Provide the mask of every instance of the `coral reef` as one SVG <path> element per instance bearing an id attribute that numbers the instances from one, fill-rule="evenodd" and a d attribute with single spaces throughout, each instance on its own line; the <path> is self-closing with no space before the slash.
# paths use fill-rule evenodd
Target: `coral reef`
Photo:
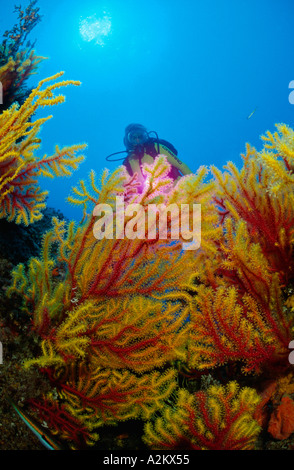
<path id="1" fill-rule="evenodd" d="M 58 81 L 63 72 L 43 80 L 32 90 L 27 89 L 27 80 L 36 70 L 43 57 L 37 56 L 28 36 L 41 19 L 36 0 L 31 0 L 26 8 L 15 7 L 19 23 L 4 33 L 0 49 L 0 80 L 3 86 L 3 104 L 0 109 L 0 338 L 4 350 L 4 360 L 0 367 L 1 449 L 41 449 L 42 445 L 15 415 L 9 404 L 12 398 L 18 407 L 48 429 L 60 444 L 58 448 L 72 449 L 107 448 L 197 450 L 293 449 L 294 425 L 294 367 L 289 361 L 289 345 L 294 333 L 294 284 L 293 259 L 294 225 L 293 175 L 294 167 L 294 131 L 285 124 L 277 124 L 275 133 L 268 131 L 262 136 L 263 148 L 259 151 L 247 144 L 241 169 L 229 161 L 224 169 L 199 167 L 198 173 L 181 178 L 175 185 L 168 177 L 170 167 L 164 155 L 157 157 L 151 165 L 142 165 L 146 181 L 142 192 L 138 194 L 136 174 L 130 179 L 122 167 L 110 174 L 105 169 L 98 184 L 93 170 L 87 184 L 82 180 L 67 200 L 83 209 L 81 224 L 66 220 L 61 213 L 46 207 L 46 192 L 39 186 L 38 177 L 70 176 L 83 159 L 81 152 L 86 145 L 56 148 L 53 155 L 40 158 L 35 155 L 40 146 L 39 130 L 51 116 L 33 119 L 40 108 L 62 103 L 65 97 L 55 92 L 68 85 L 79 86 L 79 81 Z M 166 240 L 160 237 L 156 218 L 149 218 L 149 206 L 186 206 L 186 213 L 179 213 L 178 223 L 188 231 L 194 223 L 194 204 L 201 204 L 201 247 L 196 250 L 185 249 L 187 232 L 181 231 L 175 239 L 172 214 L 166 211 Z M 132 204 L 137 205 L 136 217 L 125 209 L 123 222 L 117 215 L 117 197 L 126 209 Z M 109 218 L 94 208 L 99 204 Z M 121 230 L 131 236 L 115 237 Z M 105 237 L 96 237 L 98 227 Z"/>
<path id="2" fill-rule="evenodd" d="M 3 104 L 0 104 L 1 111 L 8 109 L 12 104 L 16 103 L 21 106 L 29 95 L 30 90 L 25 87 L 25 83 L 28 78 L 35 73 L 39 64 L 45 58 L 43 57 L 36 56 L 34 51 L 27 52 L 25 51 L 20 51 L 15 58 L 10 56 L 5 64 L 0 67 L 0 82 L 2 85 L 2 100 Z"/>
<path id="3" fill-rule="evenodd" d="M 15 7 L 15 11 L 18 12 L 18 22 L 12 29 L 5 32 L 0 50 L 0 80 L 3 93 L 3 105 L 1 103 L 0 130 L 0 218 L 5 218 L 9 221 L 27 225 L 41 219 L 47 193 L 38 186 L 38 176 L 52 177 L 59 176 L 69 176 L 83 159 L 78 153 L 86 145 L 77 145 L 60 149 L 56 147 L 54 155 L 40 158 L 35 155 L 40 146 L 42 142 L 38 136 L 42 125 L 53 116 L 32 120 L 34 115 L 41 108 L 62 103 L 65 99 L 63 95 L 55 96 L 55 92 L 61 87 L 81 84 L 72 80 L 56 82 L 63 72 L 41 81 L 35 89 L 29 91 L 25 86 L 28 77 L 35 72 L 39 63 L 44 58 L 36 56 L 30 41 L 26 43 L 28 35 L 40 20 L 39 10 L 36 6 L 37 0 L 31 0 L 27 8 Z"/>
<path id="4" fill-rule="evenodd" d="M 0 49 L 1 55 L 1 59 L 0 66 L 5 62 L 7 57 L 15 57 L 19 51 L 22 47 L 32 48 L 33 44 L 28 41 L 25 47 L 25 44 L 27 37 L 35 26 L 40 22 L 41 18 L 38 6 L 36 8 L 37 0 L 30 0 L 29 5 L 24 9 L 20 6 L 15 6 L 14 12 L 18 12 L 18 23 L 10 30 L 6 30 L 3 35 L 4 38 Z"/>
<path id="5" fill-rule="evenodd" d="M 123 167 L 110 174 L 105 170 L 98 185 L 93 170 L 88 184 L 82 180 L 67 200 L 83 209 L 83 218 L 79 225 L 46 208 L 46 192 L 38 185 L 38 177 L 69 176 L 82 160 L 83 145 L 55 149 L 54 155 L 37 158 L 36 153 L 40 146 L 39 130 L 51 116 L 32 120 L 39 108 L 63 103 L 65 97 L 55 92 L 64 86 L 80 84 L 76 80 L 58 81 L 63 72 L 41 81 L 31 92 L 26 87 L 27 79 L 36 71 L 40 61 L 27 37 L 41 19 L 35 0 L 25 9 L 17 6 L 18 24 L 4 33 L 0 53 L 0 80 L 3 86 L 4 105 L 0 117 L 0 213 L 1 222 L 0 255 L 1 302 L 0 313 L 0 340 L 5 346 L 5 362 L 0 371 L 0 389 L 4 399 L 13 397 L 18 406 L 45 424 L 64 448 L 77 449 L 102 446 L 104 436 L 114 436 L 108 447 L 132 445 L 128 440 L 130 421 L 144 438 L 138 446 L 154 449 L 217 449 L 291 448 L 294 431 L 294 385 L 288 349 L 294 330 L 293 259 L 294 216 L 293 185 L 294 131 L 285 124 L 277 124 L 277 132 L 262 135 L 263 148 L 259 151 L 247 144 L 241 169 L 229 162 L 223 172 L 212 165 L 210 181 L 208 170 L 202 166 L 196 174 L 182 177 L 174 187 L 168 176 L 170 167 L 164 156 L 158 156 L 152 165 L 143 165 L 147 184 L 138 195 L 136 177 L 129 179 Z M 124 206 L 138 204 L 145 218 L 151 205 L 187 205 L 189 218 L 194 222 L 193 204 L 201 204 L 201 248 L 195 251 L 183 249 L 186 239 L 181 231 L 177 240 L 173 240 L 173 218 L 167 215 L 167 240 L 160 239 L 155 219 L 152 227 L 153 237 L 147 238 L 147 226 L 127 213 L 123 222 L 124 231 L 133 232 L 133 237 L 113 237 L 121 228 L 115 203 L 118 196 L 124 196 Z M 10 416 L 8 401 L 1 404 L 6 429 L 1 433 L 0 447 L 6 449 L 14 430 L 9 424 Z M 110 226 L 94 209 L 97 204 L 110 208 L 114 217 Z M 15 223 L 19 225 L 13 232 L 23 242 L 12 253 L 9 248 Z M 95 229 L 104 225 L 105 238 L 95 238 Z M 41 448 L 39 441 L 32 444 L 20 444 L 19 448 Z M 180 213 L 179 222 L 184 225 L 185 217 Z M 110 431 L 114 425 L 120 431 Z"/>
<path id="6" fill-rule="evenodd" d="M 143 439 L 151 449 L 160 450 L 168 449 L 177 450 L 181 449 L 202 450 L 253 450 L 260 428 L 252 416 L 259 401 L 256 391 L 247 387 L 240 390 L 237 382 L 229 382 L 226 386 L 212 385 L 205 390 L 197 392 L 192 396 L 187 390 L 180 390 L 173 406 L 167 404 L 162 413 L 162 417 L 157 417 L 154 422 L 150 421 L 145 425 L 145 432 Z"/>
<path id="7" fill-rule="evenodd" d="M 243 168 L 239 170 L 229 163 L 230 176 L 212 167 L 213 179 L 208 182 L 206 168 L 200 168 L 197 174 L 184 177 L 173 188 L 168 177 L 169 164 L 162 155 L 151 165 L 145 165 L 146 185 L 141 195 L 136 192 L 136 181 L 128 178 L 122 167 L 110 175 L 105 170 L 98 185 L 92 170 L 88 186 L 82 180 L 68 200 L 83 207 L 84 216 L 79 226 L 53 216 L 51 229 L 44 234 L 40 255 L 12 269 L 12 282 L 7 293 L 18 298 L 24 315 L 31 320 L 34 347 L 26 356 L 22 373 L 38 371 L 49 390 L 26 399 L 26 406 L 47 425 L 64 447 L 73 448 L 98 447 L 109 427 L 126 423 L 122 429 L 128 429 L 128 421 L 145 422 L 143 443 L 151 449 L 234 449 L 272 448 L 278 442 L 290 449 L 294 421 L 292 412 L 294 395 L 293 376 L 288 358 L 288 346 L 293 334 L 293 255 L 292 206 L 287 172 L 291 171 L 284 162 L 284 183 L 277 194 L 274 190 L 270 167 L 262 162 L 263 153 L 247 147 Z M 160 240 L 158 230 L 152 239 L 147 238 L 147 226 L 143 227 L 144 236 L 130 239 L 111 237 L 109 231 L 117 229 L 116 197 L 126 195 L 125 204 L 139 203 L 146 215 L 150 204 L 188 204 L 190 216 L 195 203 L 202 205 L 201 249 L 195 251 L 182 249 L 185 241 L 181 233 L 178 240 L 171 240 L 172 219 L 167 220 L 168 240 Z M 112 208 L 113 222 L 105 231 L 105 238 L 98 239 L 94 237 L 96 220 L 91 214 L 98 203 Z M 128 213 L 124 220 L 124 230 L 132 218 Z M 215 379 L 203 386 L 208 373 Z M 105 224 L 105 219 L 99 214 L 99 224 Z M 132 224 L 133 229 L 138 234 L 138 225 Z M 286 147 L 285 156 L 292 149 Z"/>
<path id="8" fill-rule="evenodd" d="M 40 118 L 31 123 L 31 118 L 39 108 L 58 104 L 64 102 L 64 95 L 54 96 L 54 92 L 61 87 L 71 85 L 79 85 L 79 82 L 69 80 L 49 84 L 64 74 L 61 72 L 52 77 L 42 80 L 20 108 L 16 103 L 0 115 L 0 218 L 5 218 L 9 221 L 13 221 L 27 225 L 42 218 L 42 211 L 45 207 L 46 192 L 37 185 L 39 176 L 53 177 L 60 176 L 69 176 L 72 170 L 76 169 L 79 163 L 83 160 L 83 156 L 78 154 L 86 145 L 75 145 L 61 149 L 56 146 L 55 153 L 50 156 L 46 155 L 42 158 L 38 158 L 35 153 L 40 146 L 41 140 L 37 137 L 41 127 L 51 116 Z M 43 89 L 41 88 L 44 84 L 48 85 Z"/>
<path id="9" fill-rule="evenodd" d="M 16 6 L 14 11 L 18 13 L 18 23 L 10 30 L 4 31 L 2 43 L 0 46 L 0 82 L 3 88 L 3 102 L 0 106 L 1 111 L 8 109 L 15 101 L 21 106 L 31 91 L 26 86 L 26 82 L 29 76 L 35 73 L 41 60 L 45 58 L 36 56 L 33 49 L 34 45 L 27 41 L 27 37 L 35 26 L 40 22 L 41 18 L 38 7 L 36 7 L 37 0 L 31 0 L 28 6 L 24 10 L 20 6 Z"/>
<path id="10" fill-rule="evenodd" d="M 72 426 L 64 426 L 67 414 L 80 422 L 81 433 L 88 443 L 98 438 L 97 429 L 104 424 L 111 424 L 128 419 L 149 419 L 154 412 L 160 409 L 177 386 L 176 371 L 171 365 L 173 360 L 185 357 L 185 343 L 187 329 L 188 305 L 179 288 L 182 282 L 188 282 L 187 267 L 194 260 L 191 252 L 181 253 L 181 242 L 173 246 L 158 239 L 113 239 L 96 240 L 93 234 L 95 219 L 90 216 L 76 230 L 72 222 L 66 227 L 64 221 L 53 218 L 53 230 L 44 236 L 41 259 L 31 258 L 27 271 L 21 264 L 13 272 L 13 283 L 8 294 L 19 294 L 24 300 L 23 308 L 31 315 L 34 332 L 40 336 L 41 353 L 39 357 L 26 360 L 25 367 L 30 369 L 37 366 L 45 372 L 58 394 L 58 400 L 52 401 L 52 397 L 44 397 L 44 403 L 31 402 L 46 421 L 51 423 L 60 438 L 75 446 L 77 442 L 77 431 L 70 437 L 68 433 Z M 104 173 L 99 189 L 95 183 L 94 174 L 91 174 L 92 195 L 81 181 L 81 189 L 75 188 L 75 198 L 70 198 L 72 203 L 88 204 L 114 204 L 115 196 L 123 193 L 126 175 L 121 168 L 108 178 Z M 140 195 L 134 194 L 133 200 L 139 200 L 146 209 L 148 204 L 169 197 L 158 190 L 170 182 L 166 178 L 169 166 L 164 157 L 160 157 L 153 166 L 146 169 L 151 177 L 144 193 Z M 209 185 L 201 184 L 203 174 L 190 177 L 189 192 L 181 192 L 181 199 L 191 201 L 191 193 L 196 200 L 207 196 Z M 52 275 L 57 263 L 65 269 L 63 279 L 56 282 Z M 58 244 L 57 261 L 51 257 L 52 244 Z M 63 425 L 53 420 L 56 414 L 63 417 Z M 59 405 L 60 413 L 55 412 Z"/>
<path id="11" fill-rule="evenodd" d="M 272 144 L 272 153 L 284 151 L 280 163 L 280 188 L 277 194 L 273 189 L 273 180 L 268 153 L 263 164 L 265 149 L 259 152 L 247 146 L 247 152 L 244 157 L 244 165 L 239 171 L 231 162 L 225 167 L 230 171 L 223 173 L 213 166 L 212 171 L 215 178 L 215 192 L 214 199 L 223 231 L 217 242 L 218 249 L 215 258 L 209 257 L 198 275 L 201 282 L 195 285 L 195 276 L 191 278 L 190 288 L 194 293 L 191 302 L 192 337 L 189 362 L 191 368 L 204 369 L 222 365 L 239 363 L 243 368 L 243 372 L 267 373 L 269 374 L 286 372 L 289 367 L 288 356 L 288 344 L 293 335 L 293 312 L 287 305 L 287 290 L 293 283 L 293 229 L 294 225 L 293 196 L 288 185 L 291 174 L 288 163 L 293 147 L 292 139 L 283 138 L 283 147 L 277 137 L 273 138 L 269 132 L 266 139 L 270 139 Z M 290 130 L 284 126 L 277 126 L 285 135 L 291 134 Z"/>

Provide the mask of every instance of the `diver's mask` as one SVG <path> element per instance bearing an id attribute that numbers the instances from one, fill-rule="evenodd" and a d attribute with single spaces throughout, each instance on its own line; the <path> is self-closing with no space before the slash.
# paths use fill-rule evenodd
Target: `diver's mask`
<path id="1" fill-rule="evenodd" d="M 128 148 L 134 148 L 138 146 L 144 146 L 147 141 L 148 141 L 149 137 L 149 135 L 146 130 L 142 129 L 133 129 L 127 134 Z"/>
<path id="2" fill-rule="evenodd" d="M 109 155 L 106 158 L 107 161 L 116 161 L 125 160 L 126 157 L 114 159 L 110 157 L 120 154 L 125 153 L 130 154 L 136 147 L 140 147 L 144 149 L 145 144 L 147 143 L 150 138 L 150 134 L 155 134 L 156 138 L 155 141 L 157 144 L 157 151 L 159 155 L 159 139 L 157 133 L 154 131 L 147 132 L 147 130 L 143 128 L 141 130 L 139 127 L 135 128 L 135 127 L 125 135 L 124 139 L 124 143 L 127 149 L 122 151 L 116 152 Z"/>

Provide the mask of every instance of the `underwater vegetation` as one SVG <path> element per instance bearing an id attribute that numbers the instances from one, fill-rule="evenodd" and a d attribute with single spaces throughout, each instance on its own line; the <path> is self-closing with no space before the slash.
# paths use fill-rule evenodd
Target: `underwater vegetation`
<path id="1" fill-rule="evenodd" d="M 63 86 L 72 85 L 79 85 L 79 82 L 69 80 L 48 84 L 63 75 L 62 71 L 51 78 L 42 80 L 29 96 L 20 108 L 18 104 L 14 104 L 0 115 L 0 186 L 1 190 L 0 203 L 0 218 L 6 218 L 10 221 L 15 220 L 16 224 L 22 223 L 26 225 L 42 218 L 42 209 L 44 209 L 47 192 L 42 190 L 38 184 L 38 176 L 52 177 L 57 176 L 69 176 L 83 159 L 83 155 L 76 155 L 80 150 L 84 149 L 86 145 L 76 145 L 60 149 L 56 146 L 55 153 L 50 156 L 45 155 L 40 159 L 35 153 L 42 143 L 38 136 L 41 127 L 51 116 L 37 119 L 32 123 L 31 118 L 39 108 L 56 105 L 63 102 L 65 98 L 61 95 L 55 96 L 53 92 Z M 41 88 L 44 84 L 48 85 L 43 89 Z"/>
<path id="2" fill-rule="evenodd" d="M 81 82 L 70 80 L 56 82 L 63 74 L 62 72 L 40 81 L 37 87 L 32 90 L 24 90 L 24 84 L 28 77 L 35 72 L 38 64 L 42 58 L 36 57 L 30 43 L 24 44 L 33 27 L 40 21 L 39 9 L 35 7 L 37 1 L 31 1 L 25 11 L 16 6 L 19 22 L 11 31 L 5 31 L 0 51 L 0 79 L 3 89 L 3 101 L 4 105 L 1 110 L 0 121 L 0 218 L 5 218 L 9 221 L 13 221 L 27 225 L 41 218 L 47 193 L 38 186 L 38 177 L 70 176 L 73 171 L 83 159 L 83 155 L 78 155 L 79 151 L 85 148 L 85 145 L 76 145 L 61 149 L 57 146 L 53 155 L 40 158 L 35 154 L 41 145 L 41 140 L 38 135 L 41 127 L 52 115 L 32 121 L 35 114 L 39 109 L 64 102 L 65 98 L 63 95 L 54 96 L 59 88 L 71 85 L 79 86 Z"/>
<path id="3" fill-rule="evenodd" d="M 87 443 L 98 438 L 97 431 L 102 424 L 113 424 L 118 420 L 134 418 L 149 419 L 153 413 L 161 409 L 163 404 L 177 387 L 176 371 L 172 366 L 172 361 L 180 358 L 184 359 L 186 345 L 188 306 L 179 287 L 188 280 L 186 266 L 193 260 L 182 254 L 180 241 L 172 247 L 159 240 L 96 240 L 93 235 L 94 217 L 88 216 L 84 224 L 76 229 L 72 221 L 66 228 L 63 221 L 53 218 L 53 230 L 46 234 L 43 242 L 42 259 L 32 259 L 27 270 L 20 264 L 13 273 L 13 284 L 7 294 L 18 294 L 25 300 L 24 307 L 28 314 L 32 314 L 33 329 L 40 339 L 40 356 L 25 361 L 24 368 L 40 367 L 47 375 L 59 395 L 59 400 L 46 397 L 44 402 L 33 402 L 34 407 L 41 411 L 42 417 L 49 416 L 52 427 L 63 438 L 78 444 L 76 435 L 64 434 L 64 423 L 55 422 L 56 410 L 61 405 L 63 420 L 76 418 L 84 436 L 87 430 Z M 123 194 L 127 178 L 124 170 L 120 168 L 109 177 L 103 173 L 100 190 L 95 184 L 94 173 L 90 175 L 91 192 L 82 181 L 81 187 L 75 189 L 70 201 L 77 204 L 114 204 L 116 194 Z M 147 208 L 147 204 L 170 197 L 159 192 L 162 187 L 171 184 L 166 175 L 170 166 L 161 156 L 150 171 L 150 184 L 141 195 L 134 194 L 133 198 Z M 187 187 L 195 199 L 203 200 L 210 186 L 201 184 L 204 175 L 191 175 Z M 182 191 L 171 196 L 173 200 L 187 201 L 192 197 Z M 57 266 L 63 270 L 62 280 L 56 282 L 52 274 Z M 53 243 L 58 245 L 58 253 L 55 260 L 49 255 Z M 168 269 L 172 258 L 173 269 Z M 206 215 L 209 221 L 209 208 Z"/>
<path id="4" fill-rule="evenodd" d="M 4 363 L 0 367 L 0 390 L 7 403 L 1 411 L 6 416 L 12 399 L 14 408 L 33 421 L 35 429 L 44 427 L 52 448 L 81 449 L 105 447 L 105 436 L 112 430 L 109 448 L 130 448 L 206 450 L 292 449 L 294 430 L 294 367 L 289 361 L 289 343 L 294 337 L 293 243 L 294 239 L 293 171 L 294 165 L 294 131 L 285 124 L 277 124 L 275 133 L 268 131 L 262 136 L 263 148 L 259 151 L 247 144 L 241 169 L 229 162 L 224 169 L 200 167 L 196 173 L 181 178 L 174 186 L 168 175 L 171 167 L 164 156 L 158 156 L 151 165 L 144 164 L 146 183 L 142 193 L 137 193 L 135 179 L 129 177 L 123 166 L 110 173 L 105 169 L 99 179 L 92 170 L 87 181 L 81 181 L 68 198 L 68 202 L 81 207 L 81 222 L 68 221 L 53 213 L 51 228 L 44 230 L 39 244 L 39 254 L 20 264 L 13 258 L 0 258 L 1 301 L 0 314 L 0 339 L 6 352 Z M 38 223 L 45 208 L 46 193 L 38 184 L 38 176 L 69 176 L 84 158 L 79 153 L 85 145 L 57 148 L 52 156 L 37 157 L 40 129 L 51 116 L 32 120 L 37 109 L 62 103 L 65 97 L 54 93 L 64 86 L 80 84 L 74 80 L 58 81 L 62 72 L 39 82 L 22 103 L 15 103 L 18 91 L 9 91 L 14 98 L 0 116 L 0 217 L 14 224 L 33 225 Z M 183 250 L 184 237 L 172 240 L 172 219 L 167 222 L 167 240 L 160 239 L 157 229 L 153 238 L 144 237 L 96 239 L 93 232 L 96 221 L 92 211 L 99 204 L 107 204 L 115 214 L 117 196 L 125 196 L 125 204 L 138 203 L 146 215 L 151 204 L 186 204 L 193 220 L 193 204 L 201 204 L 201 247 L 197 250 Z M 2 48 L 0 75 L 9 62 L 27 60 L 18 52 L 26 39 L 15 30 L 6 34 Z M 39 19 L 36 3 L 31 1 L 29 11 L 19 10 L 20 19 L 30 31 Z M 8 419 L 4 417 L 0 438 L 0 447 L 5 449 L 10 438 Z M 135 444 L 125 433 L 129 422 L 136 423 L 140 438 Z M 130 225 L 132 216 L 126 215 L 123 229 Z M 114 233 L 118 222 L 114 216 Z M 124 433 L 115 437 L 119 428 Z"/>
<path id="5" fill-rule="evenodd" d="M 287 419 L 293 426 L 293 373 L 288 358 L 288 345 L 293 335 L 292 251 L 293 241 L 293 203 L 289 189 L 286 151 L 281 157 L 279 145 L 271 145 L 270 157 L 281 160 L 280 191 L 274 191 L 270 167 L 262 161 L 263 155 L 269 156 L 267 142 L 287 142 L 287 152 L 291 152 L 288 135 L 294 132 L 286 125 L 279 125 L 277 134 L 267 134 L 261 153 L 248 147 L 241 170 L 228 163 L 225 173 L 212 167 L 213 178 L 209 179 L 208 170 L 202 166 L 195 175 L 184 176 L 173 188 L 168 177 L 169 165 L 162 155 L 151 165 L 145 165 L 147 184 L 142 194 L 130 191 L 128 178 L 122 166 L 110 175 L 105 169 L 98 186 L 93 170 L 87 184 L 82 180 L 68 200 L 84 208 L 83 222 L 77 227 L 54 216 L 52 230 L 44 234 L 41 257 L 31 259 L 27 265 L 19 264 L 12 272 L 13 281 L 6 293 L 22 299 L 22 313 L 31 319 L 30 335 L 35 343 L 31 356 L 24 359 L 23 368 L 28 371 L 36 370 L 45 376 L 52 389 L 41 397 L 29 397 L 26 406 L 46 423 L 59 440 L 71 448 L 84 448 L 100 440 L 104 427 L 133 419 L 145 422 L 143 442 L 152 449 L 251 449 L 260 447 L 260 435 L 266 432 L 279 441 L 292 434 L 284 430 Z M 115 211 L 115 197 L 127 193 L 130 201 L 140 203 L 147 211 L 148 203 L 189 204 L 202 203 L 202 232 L 201 249 L 182 251 L 182 240 L 172 243 L 158 239 L 96 239 L 92 233 L 96 218 L 87 214 L 98 204 L 109 204 Z M 283 389 L 278 395 L 276 388 L 284 381 Z"/>
<path id="6" fill-rule="evenodd" d="M 192 395 L 186 390 L 180 388 L 174 408 L 166 404 L 161 417 L 157 417 L 152 424 L 150 420 L 145 426 L 144 441 L 154 449 L 179 449 L 202 450 L 247 450 L 253 448 L 261 428 L 253 417 L 253 413 L 260 400 L 255 390 L 246 386 L 240 390 L 237 382 L 231 381 L 226 385 L 211 385 L 204 391 L 199 391 Z"/>
<path id="7" fill-rule="evenodd" d="M 38 7 L 36 7 L 37 0 L 30 0 L 29 5 L 24 9 L 19 6 L 15 6 L 15 12 L 18 13 L 18 21 L 11 30 L 8 30 L 3 33 L 3 39 L 0 48 L 0 79 L 3 89 L 3 103 L 0 110 L 7 109 L 13 102 L 17 101 L 20 105 L 24 102 L 30 91 L 26 85 L 27 79 L 36 72 L 38 65 L 44 58 L 36 56 L 33 48 L 35 44 L 26 39 L 33 29 L 41 20 Z"/>

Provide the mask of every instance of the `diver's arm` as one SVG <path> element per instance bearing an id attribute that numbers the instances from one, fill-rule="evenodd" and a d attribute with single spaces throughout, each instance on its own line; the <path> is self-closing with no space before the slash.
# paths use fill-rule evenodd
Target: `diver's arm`
<path id="1" fill-rule="evenodd" d="M 173 166 L 180 170 L 180 171 L 183 175 L 187 175 L 192 173 L 192 172 L 188 166 L 179 159 L 178 158 L 171 155 L 168 155 L 167 158 L 168 162 Z"/>

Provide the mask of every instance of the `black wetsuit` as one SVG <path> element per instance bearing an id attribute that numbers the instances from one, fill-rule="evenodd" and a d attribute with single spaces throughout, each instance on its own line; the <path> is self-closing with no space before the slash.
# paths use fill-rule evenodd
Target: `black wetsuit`
<path id="1" fill-rule="evenodd" d="M 162 139 L 151 138 L 143 145 L 139 145 L 134 148 L 126 158 L 123 163 L 127 170 L 132 177 L 133 173 L 129 160 L 129 156 L 134 156 L 138 159 L 141 170 L 142 168 L 142 161 L 145 155 L 150 155 L 154 159 L 160 154 L 174 156 L 172 157 L 177 158 L 177 150 L 168 142 Z M 169 171 L 168 176 L 174 180 L 183 175 L 177 167 L 171 166 L 170 173 Z"/>

